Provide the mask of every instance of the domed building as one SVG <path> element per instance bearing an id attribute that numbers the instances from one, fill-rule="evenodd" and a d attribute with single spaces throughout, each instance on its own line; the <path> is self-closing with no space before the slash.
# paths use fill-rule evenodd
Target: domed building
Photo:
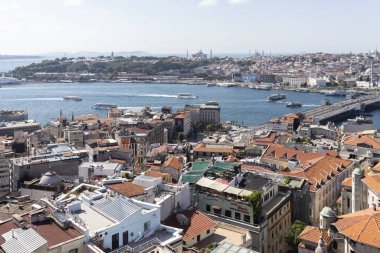
<path id="1" fill-rule="evenodd" d="M 54 171 L 48 171 L 42 176 L 39 182 L 40 185 L 43 186 L 48 186 L 57 185 L 62 183 L 62 180 L 60 176 Z"/>
<path id="2" fill-rule="evenodd" d="M 39 199 L 54 196 L 60 194 L 64 190 L 66 186 L 71 187 L 74 185 L 69 183 L 65 183 L 59 175 L 54 171 L 50 170 L 44 174 L 43 174 L 41 178 L 28 181 L 24 181 L 24 185 L 21 189 L 21 195 L 29 195 L 31 199 Z"/>

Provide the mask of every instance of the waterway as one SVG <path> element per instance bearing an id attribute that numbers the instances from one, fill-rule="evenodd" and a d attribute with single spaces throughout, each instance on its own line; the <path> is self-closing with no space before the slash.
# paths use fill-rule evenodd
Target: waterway
<path id="1" fill-rule="evenodd" d="M 112 103 L 125 108 L 130 109 L 148 106 L 155 108 L 159 108 L 165 105 L 172 106 L 175 111 L 186 104 L 195 104 L 207 101 L 216 101 L 220 104 L 222 121 L 234 120 L 245 125 L 257 125 L 286 113 L 301 112 L 320 105 L 324 95 L 316 93 L 302 93 L 289 91 L 267 90 L 256 90 L 238 87 L 208 87 L 200 85 L 135 83 L 32 83 L 34 84 L 4 85 L 0 90 L 0 109 L 26 109 L 29 113 L 29 118 L 45 124 L 52 119 L 58 117 L 61 109 L 65 115 L 96 114 L 102 117 L 106 115 L 105 111 L 97 110 L 90 108 L 97 103 Z M 267 97 L 274 93 L 284 93 L 287 101 L 281 102 L 268 102 Z M 191 93 L 199 97 L 196 99 L 177 99 L 177 93 Z M 303 104 L 303 108 L 286 108 L 286 102 L 295 101 Z M 63 100 L 63 96 L 79 96 L 84 99 L 80 102 Z M 380 112 L 372 112 L 374 116 L 375 126 L 380 129 Z M 342 97 L 327 97 L 332 103 L 345 99 Z"/>

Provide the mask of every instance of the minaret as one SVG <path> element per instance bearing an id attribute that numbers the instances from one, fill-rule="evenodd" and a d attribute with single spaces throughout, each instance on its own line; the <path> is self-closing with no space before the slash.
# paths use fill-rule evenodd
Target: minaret
<path id="1" fill-rule="evenodd" d="M 189 59 L 189 53 L 187 49 L 186 58 Z"/>
<path id="2" fill-rule="evenodd" d="M 371 70 L 371 74 L 370 78 L 372 86 L 373 87 L 375 83 L 374 82 L 373 76 L 374 78 L 373 73 L 373 62 L 371 59 L 371 64 L 370 68 Z"/>
<path id="3" fill-rule="evenodd" d="M 72 115 L 71 120 L 74 121 L 74 113 L 72 111 Z"/>
<path id="4" fill-rule="evenodd" d="M 362 183 L 361 179 L 363 178 L 363 173 L 362 169 L 358 168 L 355 168 L 352 174 L 352 213 L 359 211 L 363 209 L 362 201 L 363 197 L 362 190 Z"/>
<path id="5" fill-rule="evenodd" d="M 214 58 L 213 57 L 212 53 L 212 49 L 210 49 L 210 59 Z"/>
<path id="6" fill-rule="evenodd" d="M 317 253 L 328 253 L 328 252 L 327 248 L 323 239 L 322 233 L 321 232 L 320 238 L 318 242 L 318 245 L 314 252 Z"/>

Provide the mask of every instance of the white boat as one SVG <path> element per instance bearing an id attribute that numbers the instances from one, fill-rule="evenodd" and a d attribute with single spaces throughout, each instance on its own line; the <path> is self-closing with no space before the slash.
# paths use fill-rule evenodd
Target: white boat
<path id="1" fill-rule="evenodd" d="M 82 97 L 76 96 L 64 96 L 63 98 L 64 100 L 77 101 L 82 101 Z"/>
<path id="2" fill-rule="evenodd" d="M 190 93 L 179 93 L 178 95 L 177 93 L 177 98 L 188 99 L 195 99 L 199 97 Z"/>
<path id="3" fill-rule="evenodd" d="M 117 105 L 113 104 L 103 103 L 98 103 L 93 106 L 91 107 L 94 109 L 103 110 L 107 110 L 113 108 L 117 108 Z"/>
<path id="4" fill-rule="evenodd" d="M 4 74 L 4 72 L 0 78 L 0 85 L 9 84 L 20 84 L 20 80 L 16 79 L 17 78 L 8 77 L 7 78 Z"/>
<path id="5" fill-rule="evenodd" d="M 272 84 L 268 83 L 264 83 L 256 85 L 256 88 L 259 90 L 268 90 L 272 89 Z"/>
<path id="6" fill-rule="evenodd" d="M 302 104 L 297 102 L 290 102 L 286 104 L 286 107 L 293 108 L 297 108 L 302 107 Z"/>
<path id="7" fill-rule="evenodd" d="M 216 86 L 223 87 L 230 87 L 237 86 L 239 85 L 233 82 L 221 82 L 216 84 L 218 85 Z"/>

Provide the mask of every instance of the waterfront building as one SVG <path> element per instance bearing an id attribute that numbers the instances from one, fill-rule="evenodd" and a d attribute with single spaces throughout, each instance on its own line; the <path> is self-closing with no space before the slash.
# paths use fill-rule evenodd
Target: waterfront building
<path id="1" fill-rule="evenodd" d="M 182 246 L 181 242 L 182 238 L 181 234 L 182 230 L 160 224 L 160 211 L 159 206 L 114 194 L 111 190 L 90 185 L 82 184 L 75 188 L 67 195 L 63 195 L 54 201 L 47 199 L 43 199 L 53 216 L 77 228 L 79 232 L 85 235 L 84 240 L 86 246 L 94 252 L 110 251 L 114 250 L 136 252 L 150 252 L 157 247 L 161 247 L 166 252 L 181 252 Z M 79 192 L 79 196 L 75 195 L 74 192 Z"/>
<path id="2" fill-rule="evenodd" d="M 4 136 L 6 135 L 10 136 L 14 136 L 15 132 L 20 131 L 24 132 L 31 133 L 40 129 L 41 127 L 39 123 L 33 120 L 25 120 L 27 121 L 7 122 L 1 122 L 0 125 L 0 136 Z"/>
<path id="3" fill-rule="evenodd" d="M 28 120 L 28 112 L 24 110 L 15 110 L 3 109 L 5 110 L 0 110 L 0 122 L 7 122 L 20 121 L 24 121 Z"/>
<path id="4" fill-rule="evenodd" d="M 124 109 L 118 108 L 112 108 L 108 110 L 107 111 L 107 118 L 121 118 L 124 114 Z"/>
<path id="5" fill-rule="evenodd" d="M 264 253 L 269 252 L 286 252 L 287 246 L 284 240 L 282 239 L 290 228 L 291 222 L 290 192 L 279 192 L 277 178 L 249 173 L 240 174 L 229 180 L 227 178 L 214 180 L 204 177 L 198 180 L 195 185 L 195 202 L 198 209 L 208 214 L 213 219 L 241 227 L 249 230 L 252 238 L 252 248 Z M 248 202 L 247 197 L 258 192 L 261 197 L 257 200 L 262 204 L 262 211 L 257 214 L 254 207 Z"/>
<path id="6" fill-rule="evenodd" d="M 326 80 L 322 78 L 308 78 L 307 82 L 309 86 L 313 88 L 314 87 L 320 88 L 322 87 L 326 87 Z"/>
<path id="7" fill-rule="evenodd" d="M 305 84 L 306 84 L 306 79 L 304 77 L 288 76 L 284 76 L 283 79 L 283 83 L 289 85 L 290 87 L 294 87 L 298 88 Z"/>

